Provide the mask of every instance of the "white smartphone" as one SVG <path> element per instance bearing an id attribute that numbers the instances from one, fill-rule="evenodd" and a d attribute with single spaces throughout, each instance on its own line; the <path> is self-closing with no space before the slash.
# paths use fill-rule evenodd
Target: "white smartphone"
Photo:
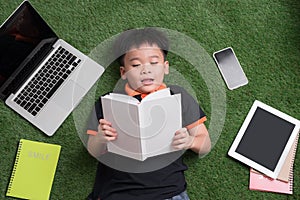
<path id="1" fill-rule="evenodd" d="M 248 80 L 236 56 L 232 48 L 231 47 L 227 47 L 227 48 L 221 50 L 213 53 L 213 57 L 220 71 L 227 86 L 230 90 L 232 90 L 247 84 Z"/>

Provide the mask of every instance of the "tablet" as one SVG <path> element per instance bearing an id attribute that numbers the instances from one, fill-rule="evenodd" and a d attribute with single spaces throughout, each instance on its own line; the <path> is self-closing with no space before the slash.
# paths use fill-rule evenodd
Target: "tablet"
<path id="1" fill-rule="evenodd" d="M 256 100 L 253 104 L 228 152 L 228 155 L 257 170 L 265 174 L 270 177 L 275 179 L 278 175 L 293 143 L 297 136 L 300 129 L 300 121 L 261 102 Z"/>

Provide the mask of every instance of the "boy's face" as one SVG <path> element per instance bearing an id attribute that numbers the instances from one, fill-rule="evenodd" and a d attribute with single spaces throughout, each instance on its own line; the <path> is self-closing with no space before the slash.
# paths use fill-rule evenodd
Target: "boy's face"
<path id="1" fill-rule="evenodd" d="M 127 80 L 130 87 L 134 90 L 138 91 L 142 93 L 150 93 L 156 89 L 162 84 L 164 79 L 164 75 L 169 73 L 169 65 L 168 61 L 164 61 L 164 56 L 161 49 L 156 45 L 143 44 L 138 48 L 133 48 L 125 54 L 124 59 L 124 66 L 120 66 L 120 71 L 122 79 Z"/>

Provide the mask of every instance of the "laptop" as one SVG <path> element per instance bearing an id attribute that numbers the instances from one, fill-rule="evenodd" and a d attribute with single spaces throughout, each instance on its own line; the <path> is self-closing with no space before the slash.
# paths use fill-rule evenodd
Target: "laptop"
<path id="1" fill-rule="evenodd" d="M 268 105 L 257 100 L 255 100 L 235 139 L 228 152 L 228 155 L 272 178 L 277 178 L 280 172 L 293 143 L 296 139 L 300 129 L 300 121 Z"/>
<path id="2" fill-rule="evenodd" d="M 30 3 L 29 1 L 23 1 L 19 6 L 0 27 L 0 97 L 5 103 L 8 106 L 30 122 L 47 135 L 52 136 L 88 91 L 99 78 L 104 71 L 103 67 L 57 36 Z"/>

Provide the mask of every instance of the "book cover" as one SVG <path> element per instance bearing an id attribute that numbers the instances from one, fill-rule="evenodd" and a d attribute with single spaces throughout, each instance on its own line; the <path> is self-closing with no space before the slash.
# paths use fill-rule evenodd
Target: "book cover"
<path id="1" fill-rule="evenodd" d="M 293 175 L 291 174 L 289 179 L 288 182 L 282 181 L 277 179 L 273 179 L 263 174 L 258 172 L 251 169 L 250 170 L 250 171 L 249 190 L 256 190 L 270 192 L 280 193 L 289 194 L 293 194 Z"/>
<path id="2" fill-rule="evenodd" d="M 18 148 L 13 169 L 7 191 L 6 195 L 8 196 L 26 199 L 40 200 L 44 200 L 49 199 L 51 189 L 59 157 L 61 146 L 57 145 L 33 141 L 22 139 L 21 138 Z"/>
<path id="3" fill-rule="evenodd" d="M 140 102 L 133 97 L 127 95 L 117 94 L 110 94 L 101 98 L 103 108 L 104 118 L 111 122 L 113 127 L 117 129 L 118 136 L 117 140 L 108 143 L 108 151 L 114 153 L 142 161 L 149 157 L 150 157 L 174 151 L 176 150 L 171 147 L 172 140 L 176 131 L 181 128 L 182 124 L 181 119 L 181 94 L 170 95 L 170 88 L 168 88 L 149 94 Z"/>

